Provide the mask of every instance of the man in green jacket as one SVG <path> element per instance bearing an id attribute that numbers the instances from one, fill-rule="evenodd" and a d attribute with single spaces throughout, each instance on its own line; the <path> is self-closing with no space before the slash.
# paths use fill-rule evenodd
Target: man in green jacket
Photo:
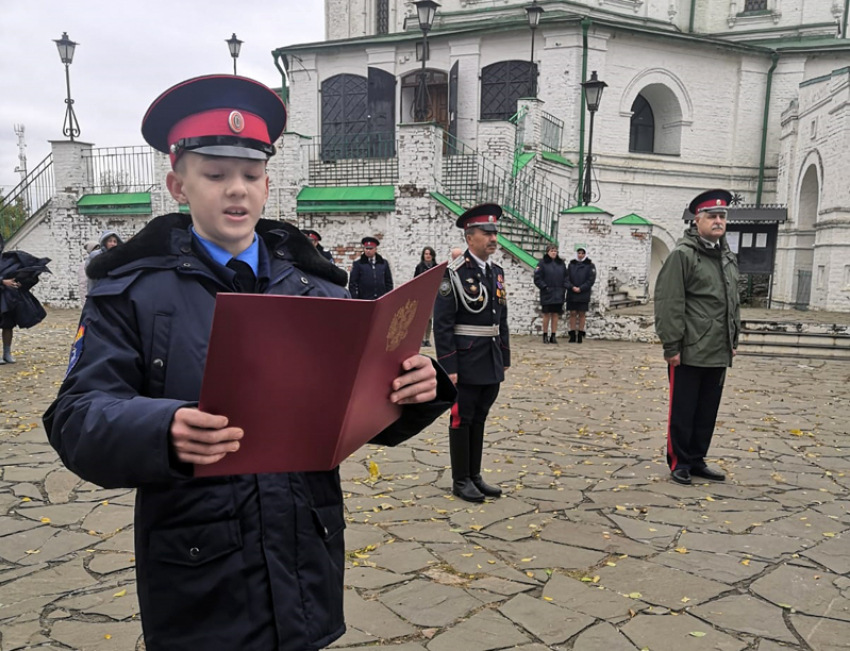
<path id="1" fill-rule="evenodd" d="M 740 310 L 738 294 L 738 268 L 736 256 L 729 248 L 725 240 L 727 209 L 732 194 L 723 190 L 712 190 L 698 195 L 688 207 L 695 221 L 667 258 L 658 276 L 655 292 L 655 328 L 663 346 L 670 383 L 670 411 L 668 427 L 667 459 L 672 478 L 677 483 L 690 485 L 694 476 L 723 482 L 725 475 L 707 467 L 705 460 L 712 438 L 727 369 L 736 353 L 740 328 Z"/>

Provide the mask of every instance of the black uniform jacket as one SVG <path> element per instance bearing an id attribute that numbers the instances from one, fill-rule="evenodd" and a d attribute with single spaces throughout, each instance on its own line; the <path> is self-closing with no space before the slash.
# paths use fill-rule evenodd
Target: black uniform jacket
<path id="1" fill-rule="evenodd" d="M 464 255 L 464 263 L 455 271 L 472 310 L 477 310 L 484 305 L 484 287 L 487 295 L 486 306 L 479 313 L 472 313 L 465 308 L 450 277 L 451 272 L 447 270 L 436 299 L 434 310 L 434 326 L 435 343 L 438 359 L 448 374 L 458 373 L 458 383 L 485 385 L 499 383 L 504 380 L 504 369 L 510 366 L 510 356 L 507 299 L 503 268 L 491 262 L 491 278 L 488 282 L 483 271 L 467 251 Z M 477 337 L 454 334 L 454 325 L 498 326 L 498 335 L 490 337 Z"/>
<path id="2" fill-rule="evenodd" d="M 174 213 L 156 218 L 131 240 L 93 259 L 87 271 L 100 279 L 84 307 L 68 373 L 44 420 L 48 437 L 67 467 L 81 477 L 104 487 L 137 487 L 135 531 L 136 572 L 147 651 L 303 651 L 326 647 L 343 633 L 344 520 L 339 471 L 251 475 L 191 479 L 191 469 L 177 461 L 169 445 L 170 424 L 176 409 L 197 404 L 217 291 L 233 291 L 233 271 L 215 263 L 188 230 L 190 217 Z M 261 239 L 258 290 L 262 293 L 345 298 L 345 273 L 324 260 L 298 229 L 284 223 L 261 220 L 256 229 Z M 440 369 L 439 399 L 429 404 L 404 409 L 402 416 L 375 440 L 392 446 L 414 435 L 452 405 L 456 392 Z"/>
<path id="3" fill-rule="evenodd" d="M 375 265 L 371 263 L 364 253 L 359 259 L 353 263 L 349 280 L 349 289 L 352 298 L 370 300 L 377 299 L 392 290 L 394 286 L 389 263 L 378 254 L 375 255 Z"/>
<path id="4" fill-rule="evenodd" d="M 563 260 L 559 257 L 553 259 L 547 254 L 539 261 L 534 273 L 534 282 L 540 291 L 540 305 L 564 304 L 565 300 L 566 290 L 568 282 L 567 268 Z"/>
<path id="5" fill-rule="evenodd" d="M 0 280 L 13 279 L 19 283 L 19 288 L 10 288 L 0 283 L 0 324 L 4 328 L 30 328 L 41 322 L 46 317 L 46 312 L 36 297 L 31 293 L 31 289 L 37 284 L 41 273 L 50 273 L 48 268 L 49 258 L 39 258 L 22 251 L 9 251 L 0 254 Z"/>
<path id="6" fill-rule="evenodd" d="M 567 299 L 571 302 L 590 302 L 591 291 L 596 279 L 596 268 L 588 256 L 581 262 L 576 259 L 571 260 L 568 266 L 568 286 Z M 581 291 L 578 293 L 572 292 L 572 287 L 578 287 Z"/>

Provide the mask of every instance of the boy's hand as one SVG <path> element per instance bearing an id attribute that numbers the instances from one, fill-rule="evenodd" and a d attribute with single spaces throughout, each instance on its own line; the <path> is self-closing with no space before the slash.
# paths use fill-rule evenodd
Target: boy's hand
<path id="1" fill-rule="evenodd" d="M 422 355 L 416 355 L 404 361 L 402 367 L 405 372 L 393 381 L 392 385 L 393 393 L 389 396 L 392 402 L 401 405 L 423 403 L 436 399 L 437 377 L 436 371 L 430 359 Z"/>
<path id="2" fill-rule="evenodd" d="M 236 452 L 239 448 L 239 440 L 243 435 L 243 429 L 232 427 L 227 427 L 228 421 L 226 417 L 206 413 L 194 408 L 180 408 L 175 413 L 169 433 L 177 458 L 184 463 L 205 465 L 214 463 L 220 460 L 229 452 Z"/>

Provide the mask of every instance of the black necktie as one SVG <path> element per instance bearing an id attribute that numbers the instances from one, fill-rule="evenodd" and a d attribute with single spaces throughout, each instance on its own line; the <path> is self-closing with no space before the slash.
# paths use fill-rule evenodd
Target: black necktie
<path id="1" fill-rule="evenodd" d="M 254 293 L 256 285 L 256 278 L 250 265 L 242 261 L 232 258 L 225 266 L 235 271 L 234 286 L 237 292 L 248 293 Z"/>
<path id="2" fill-rule="evenodd" d="M 485 268 L 485 275 L 488 280 L 492 279 L 491 269 L 491 265 L 488 263 L 486 263 Z"/>

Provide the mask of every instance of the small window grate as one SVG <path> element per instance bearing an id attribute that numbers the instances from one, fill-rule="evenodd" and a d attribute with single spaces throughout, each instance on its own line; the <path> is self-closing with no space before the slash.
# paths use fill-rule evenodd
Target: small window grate
<path id="1" fill-rule="evenodd" d="M 377 26 L 377 34 L 385 34 L 389 33 L 389 0 L 376 0 Z"/>
<path id="2" fill-rule="evenodd" d="M 489 65 L 482 69 L 481 76 L 481 109 L 480 120 L 508 120 L 516 113 L 518 99 L 531 96 L 533 86 L 532 81 L 533 75 L 537 75 L 537 67 L 529 62 L 521 61 L 506 61 Z"/>
<path id="3" fill-rule="evenodd" d="M 767 3 L 768 4 L 767 0 L 745 0 L 744 7 L 744 13 L 750 12 L 765 11 L 768 9 Z"/>

